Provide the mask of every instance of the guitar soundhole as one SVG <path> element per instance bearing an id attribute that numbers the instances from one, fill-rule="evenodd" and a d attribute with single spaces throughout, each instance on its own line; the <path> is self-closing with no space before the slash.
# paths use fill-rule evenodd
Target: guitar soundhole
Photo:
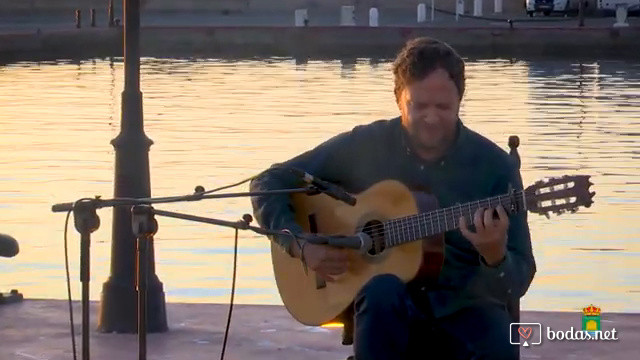
<path id="1" fill-rule="evenodd" d="M 365 233 L 370 236 L 372 240 L 372 244 L 368 251 L 367 250 L 368 254 L 373 256 L 378 255 L 385 250 L 385 243 L 384 228 L 383 223 L 377 220 L 373 220 L 366 223 L 362 230 Z"/>

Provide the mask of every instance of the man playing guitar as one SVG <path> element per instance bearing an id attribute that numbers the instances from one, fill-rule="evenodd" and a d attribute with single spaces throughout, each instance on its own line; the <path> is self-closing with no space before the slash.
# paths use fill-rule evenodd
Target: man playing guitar
<path id="1" fill-rule="evenodd" d="M 446 44 L 430 38 L 419 38 L 408 41 L 393 63 L 396 102 L 402 116 L 355 127 L 284 163 L 267 170 L 251 182 L 251 192 L 295 187 L 297 177 L 285 170 L 286 166 L 296 167 L 325 180 L 339 185 L 351 193 L 359 193 L 384 180 L 397 180 L 411 190 L 428 190 L 443 208 L 523 189 L 519 168 L 508 154 L 491 141 L 466 127 L 458 116 L 465 88 L 465 64 L 459 55 Z M 522 297 L 528 289 L 536 270 L 531 244 L 526 211 L 515 214 L 499 202 L 494 205 L 477 207 L 474 211 L 444 218 L 443 262 L 436 277 L 430 281 L 418 278 L 408 281 L 392 274 L 379 274 L 369 279 L 353 298 L 355 321 L 354 347 L 356 360 L 430 358 L 431 348 L 442 345 L 429 343 L 429 334 L 437 334 L 451 344 L 447 358 L 502 359 L 517 359 L 517 346 L 510 344 L 510 316 L 506 308 L 508 301 Z M 298 259 L 330 288 L 353 266 L 348 250 L 315 244 L 284 236 L 273 239 L 284 249 L 286 256 Z M 310 231 L 297 220 L 291 197 L 286 195 L 266 195 L 253 198 L 254 214 L 263 227 L 297 234 Z M 394 239 L 392 226 L 385 226 L 387 241 Z M 420 209 L 428 204 L 418 196 L 415 201 Z M 396 234 L 409 234 L 406 229 Z"/>

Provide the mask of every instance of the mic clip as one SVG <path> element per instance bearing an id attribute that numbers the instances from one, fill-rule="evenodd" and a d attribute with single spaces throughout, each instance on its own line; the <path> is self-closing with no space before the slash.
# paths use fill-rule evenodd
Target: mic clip
<path id="1" fill-rule="evenodd" d="M 306 190 L 306 194 L 312 196 L 322 194 L 323 192 L 318 186 L 312 185 L 306 185 L 305 187 L 307 191 Z"/>
<path id="2" fill-rule="evenodd" d="M 343 202 L 351 206 L 355 206 L 357 199 L 339 186 L 335 184 L 329 182 L 318 178 L 300 169 L 291 166 L 290 170 L 299 177 L 309 186 L 315 187 L 318 191 L 326 194 L 331 197 L 335 199 Z"/>

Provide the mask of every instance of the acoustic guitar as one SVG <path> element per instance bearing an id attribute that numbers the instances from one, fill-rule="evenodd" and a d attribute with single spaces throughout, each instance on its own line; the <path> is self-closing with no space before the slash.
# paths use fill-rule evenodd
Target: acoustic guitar
<path id="1" fill-rule="evenodd" d="M 276 282 L 285 307 L 295 319 L 304 324 L 314 326 L 321 325 L 337 319 L 345 311 L 361 288 L 373 277 L 380 274 L 394 274 L 407 283 L 416 279 L 435 282 L 441 269 L 444 257 L 444 232 L 457 229 L 460 216 L 466 216 L 469 224 L 473 223 L 471 219 L 478 208 L 491 208 L 501 204 L 510 214 L 527 211 L 548 216 L 551 212 L 561 214 L 567 211 L 574 212 L 581 206 L 590 207 L 594 193 L 589 191 L 590 185 L 589 176 L 577 175 L 539 181 L 521 191 L 510 190 L 507 194 L 439 209 L 434 196 L 421 193 L 415 193 L 397 180 L 387 180 L 378 182 L 356 196 L 356 206 L 350 206 L 323 194 L 314 195 L 294 194 L 291 198 L 297 222 L 309 233 L 320 233 L 326 235 L 351 235 L 362 232 L 371 238 L 371 247 L 364 250 L 348 250 L 349 268 L 332 282 L 325 282 L 310 269 L 305 273 L 300 260 L 289 256 L 278 244 L 272 241 L 271 252 Z"/>

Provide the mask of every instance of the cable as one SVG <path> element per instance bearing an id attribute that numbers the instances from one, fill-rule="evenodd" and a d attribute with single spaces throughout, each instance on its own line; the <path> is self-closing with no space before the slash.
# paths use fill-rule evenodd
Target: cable
<path id="1" fill-rule="evenodd" d="M 67 282 L 68 298 L 70 321 L 71 335 L 72 345 L 73 359 L 77 360 L 74 325 L 71 290 L 70 273 L 69 267 L 68 244 L 68 227 L 70 216 L 72 212 L 70 209 L 67 213 L 64 230 L 64 242 L 65 262 L 66 278 Z"/>
<path id="2" fill-rule="evenodd" d="M 224 186 L 210 190 L 203 192 L 203 195 L 213 193 L 218 191 L 227 189 L 233 187 L 241 185 L 252 180 L 258 176 L 259 174 L 245 179 L 237 183 L 229 185 Z"/>
<path id="3" fill-rule="evenodd" d="M 97 208 L 101 208 L 100 204 L 103 202 L 109 203 L 109 206 L 118 206 L 140 204 L 173 203 L 171 202 L 193 201 L 202 200 L 202 196 L 207 195 L 222 190 L 241 185 L 254 179 L 262 175 L 265 171 L 262 172 L 236 183 L 205 191 L 202 186 L 197 186 L 195 192 L 191 194 L 185 195 L 161 197 L 133 198 L 129 197 L 118 197 L 107 200 L 101 199 L 99 195 L 94 198 L 95 199 L 87 198 L 79 200 L 74 203 L 62 203 L 53 205 L 52 210 L 54 212 L 63 212 L 73 208 L 80 200 L 95 200 L 97 203 Z M 238 194 L 222 194 L 217 197 L 230 197 L 235 196 Z M 288 167 L 278 164 L 271 167 L 274 169 Z"/>
<path id="4" fill-rule="evenodd" d="M 282 169 L 289 169 L 289 166 L 279 163 L 277 164 L 273 164 L 271 168 L 261 172 L 257 174 L 234 184 L 224 186 L 207 191 L 203 192 L 203 195 L 208 194 L 222 190 L 241 185 L 258 177 L 264 173 L 269 170 Z"/>
<path id="5" fill-rule="evenodd" d="M 232 283 L 230 300 L 230 304 L 226 326 L 221 354 L 220 360 L 224 359 L 225 350 L 228 337 L 233 307 L 234 297 L 236 284 L 237 264 L 238 242 L 238 230 L 236 227 L 235 231 L 234 250 L 233 268 Z"/>

